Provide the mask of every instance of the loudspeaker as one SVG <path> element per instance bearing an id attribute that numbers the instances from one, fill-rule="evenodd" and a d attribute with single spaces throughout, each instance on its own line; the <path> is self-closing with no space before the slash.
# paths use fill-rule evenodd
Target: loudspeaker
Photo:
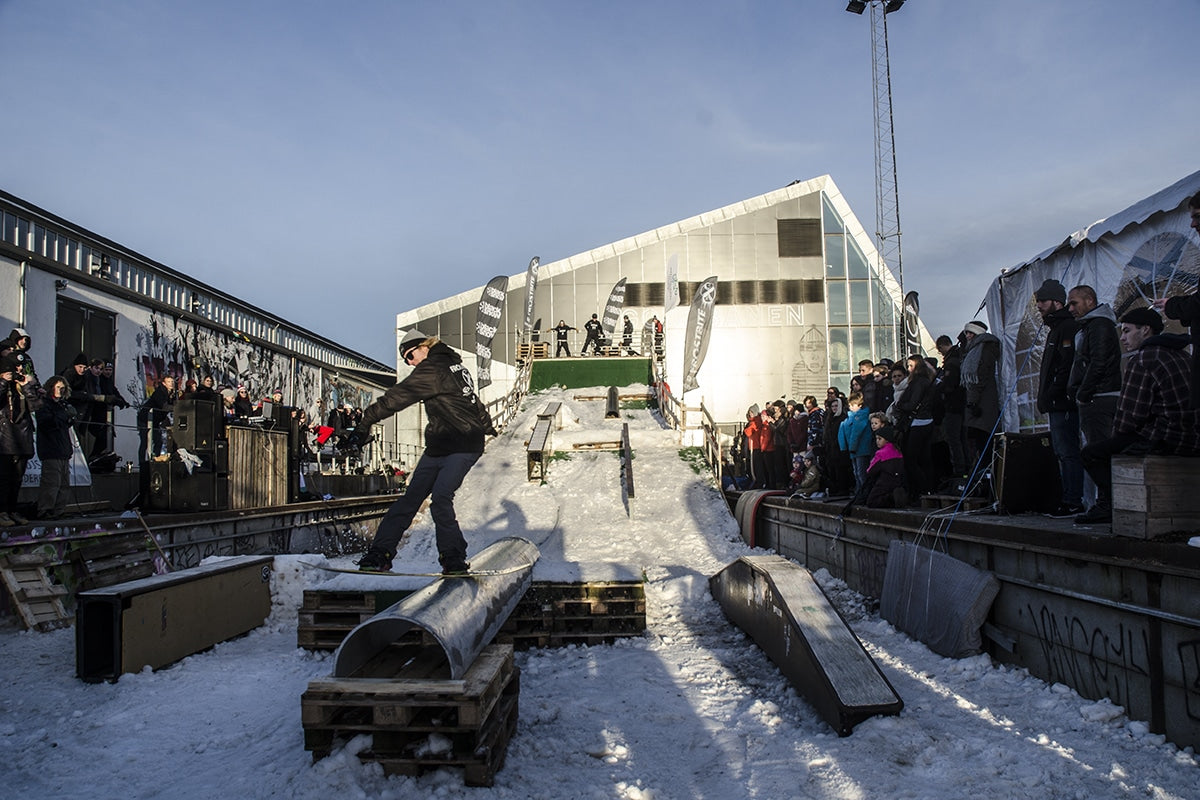
<path id="1" fill-rule="evenodd" d="M 1000 506 L 1009 513 L 1050 512 L 1056 509 L 1061 500 L 1061 486 L 1057 458 L 1052 447 L 1050 433 L 1025 434 L 1001 433 L 994 438 L 994 474 L 997 500 Z"/>
<path id="2" fill-rule="evenodd" d="M 185 397 L 177 400 L 174 406 L 171 435 L 176 447 L 190 450 L 211 450 L 221 431 L 220 420 L 216 403 L 210 400 Z"/>
<path id="3" fill-rule="evenodd" d="M 194 469 L 190 475 L 181 462 L 173 460 L 162 462 L 150 462 L 150 476 L 146 508 L 153 511 L 190 512 L 224 510 L 229 508 L 229 496 L 228 479 L 226 475 Z"/>

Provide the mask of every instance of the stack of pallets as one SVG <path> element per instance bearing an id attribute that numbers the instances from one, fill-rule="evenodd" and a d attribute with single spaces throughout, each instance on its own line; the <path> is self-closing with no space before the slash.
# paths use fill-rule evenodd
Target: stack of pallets
<path id="1" fill-rule="evenodd" d="M 77 590 L 82 591 L 102 588 L 154 575 L 156 571 L 155 561 L 150 549 L 150 541 L 148 535 L 142 532 L 106 532 L 71 544 L 69 555 L 77 581 Z"/>
<path id="2" fill-rule="evenodd" d="M 50 558 L 42 554 L 22 554 L 10 553 L 0 557 L 0 575 L 11 596 L 14 606 L 27 629 L 43 631 L 69 626 L 74 616 L 65 606 L 63 600 L 69 593 L 65 587 L 52 581 L 47 571 L 54 565 Z"/>
<path id="3" fill-rule="evenodd" d="M 310 650 L 335 650 L 347 635 L 356 626 L 410 594 L 412 590 L 386 591 L 319 591 L 305 590 L 298 614 L 297 643 L 299 647 Z"/>
<path id="4" fill-rule="evenodd" d="M 610 643 L 617 639 L 641 636 L 646 628 L 646 609 L 643 583 L 635 581 L 568 583 L 534 582 L 496 637 L 498 642 L 510 643 L 517 649 Z"/>
<path id="5" fill-rule="evenodd" d="M 414 776 L 426 770 L 448 767 L 462 768 L 467 786 L 492 786 L 496 772 L 503 766 L 508 744 L 516 728 L 518 711 L 519 671 L 514 665 L 512 645 L 486 646 L 461 680 L 449 680 L 450 668 L 440 647 L 415 644 L 394 645 L 366 667 L 362 676 L 312 681 L 301 698 L 305 748 L 312 752 L 314 761 L 329 755 L 338 745 L 357 735 L 370 734 L 373 743 L 357 755 L 362 761 L 380 763 L 386 773 Z"/>

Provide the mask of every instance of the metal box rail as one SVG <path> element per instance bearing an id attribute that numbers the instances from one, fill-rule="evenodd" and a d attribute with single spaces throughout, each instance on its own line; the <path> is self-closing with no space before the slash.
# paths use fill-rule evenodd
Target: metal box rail
<path id="1" fill-rule="evenodd" d="M 78 593 L 76 616 L 76 676 L 88 682 L 116 679 L 123 673 L 137 672 L 148 666 L 157 669 L 262 625 L 271 610 L 270 580 L 273 556 L 239 556 L 163 575 L 154 576 Z"/>
<path id="2" fill-rule="evenodd" d="M 710 579 L 710 588 L 727 616 L 751 637 L 840 736 L 849 735 L 856 724 L 872 716 L 899 713 L 904 704 L 868 653 L 829 602 L 808 570 L 780 556 L 748 556 L 738 559 Z"/>

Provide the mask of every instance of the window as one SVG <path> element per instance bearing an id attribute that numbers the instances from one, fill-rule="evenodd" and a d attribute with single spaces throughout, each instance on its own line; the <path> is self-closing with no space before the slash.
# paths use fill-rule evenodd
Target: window
<path id="1" fill-rule="evenodd" d="M 779 219 L 777 223 L 778 250 L 780 258 L 797 257 L 818 257 L 822 256 L 821 223 L 820 219 Z"/>

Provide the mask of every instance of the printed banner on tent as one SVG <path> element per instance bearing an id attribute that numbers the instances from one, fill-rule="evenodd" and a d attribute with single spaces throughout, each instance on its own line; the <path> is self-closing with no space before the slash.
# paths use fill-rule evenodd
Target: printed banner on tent
<path id="1" fill-rule="evenodd" d="M 611 341 L 617 320 L 621 315 L 624 302 L 626 287 L 626 279 L 622 278 L 615 285 L 610 293 L 604 312 L 602 322 L 605 339 Z"/>
<path id="2" fill-rule="evenodd" d="M 905 295 L 903 316 L 904 328 L 903 350 L 899 355 L 903 358 L 916 354 L 923 354 L 919 317 L 919 305 L 918 292 L 910 291 Z"/>
<path id="3" fill-rule="evenodd" d="M 498 329 L 507 290 L 508 276 L 495 276 L 485 287 L 478 305 L 476 325 L 477 387 L 481 389 L 491 384 L 490 372 L 492 357 L 492 341 Z"/>
<path id="4" fill-rule="evenodd" d="M 690 308 L 686 332 L 684 362 L 684 374 L 682 390 L 685 393 L 698 387 L 696 377 L 706 354 L 711 330 L 713 310 L 717 294 L 717 276 L 711 276 L 703 281 L 697 289 Z"/>
<path id="5" fill-rule="evenodd" d="M 664 315 L 679 305 L 678 255 L 674 254 L 669 257 L 666 265 L 666 269 L 664 289 Z"/>
<path id="6" fill-rule="evenodd" d="M 530 260 L 526 275 L 526 293 L 523 326 L 524 336 L 528 337 L 533 329 L 533 315 L 535 294 L 540 258 L 536 256 Z"/>

